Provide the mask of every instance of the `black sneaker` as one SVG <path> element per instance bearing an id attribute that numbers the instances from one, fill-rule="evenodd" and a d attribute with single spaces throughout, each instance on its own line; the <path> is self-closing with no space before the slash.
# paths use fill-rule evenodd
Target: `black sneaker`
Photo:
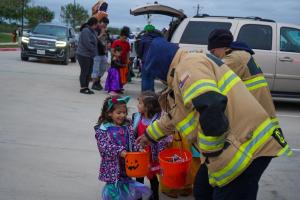
<path id="1" fill-rule="evenodd" d="M 88 88 L 89 92 L 89 94 L 95 94 L 93 91 Z"/>
<path id="2" fill-rule="evenodd" d="M 92 87 L 93 90 L 98 90 L 99 91 L 103 89 L 103 88 L 101 84 L 96 82 L 96 83 L 93 84 Z"/>
<path id="3" fill-rule="evenodd" d="M 93 94 L 95 93 L 88 88 L 82 88 L 84 89 L 80 89 L 80 93 L 85 94 L 90 94 L 88 95 Z"/>

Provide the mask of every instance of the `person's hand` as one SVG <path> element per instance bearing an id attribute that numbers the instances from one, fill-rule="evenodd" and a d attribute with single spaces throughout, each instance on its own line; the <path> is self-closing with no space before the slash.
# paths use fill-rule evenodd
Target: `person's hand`
<path id="1" fill-rule="evenodd" d="M 144 148 L 145 148 L 146 145 L 150 143 L 150 142 L 147 137 L 143 134 L 144 135 L 139 136 L 136 140 L 137 145 L 138 144 L 140 144 L 141 147 Z"/>
<path id="2" fill-rule="evenodd" d="M 125 150 L 123 151 L 122 151 L 120 155 L 121 155 L 121 157 L 125 158 L 127 153 L 127 151 Z"/>

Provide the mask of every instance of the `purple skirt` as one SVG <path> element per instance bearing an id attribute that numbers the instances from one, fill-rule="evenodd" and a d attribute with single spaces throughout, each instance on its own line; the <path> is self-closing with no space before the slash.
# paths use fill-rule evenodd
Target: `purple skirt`
<path id="1" fill-rule="evenodd" d="M 121 90 L 120 81 L 120 75 L 118 69 L 111 67 L 110 67 L 108 71 L 108 74 L 105 85 L 105 91 L 111 92 L 112 91 L 117 92 Z"/>

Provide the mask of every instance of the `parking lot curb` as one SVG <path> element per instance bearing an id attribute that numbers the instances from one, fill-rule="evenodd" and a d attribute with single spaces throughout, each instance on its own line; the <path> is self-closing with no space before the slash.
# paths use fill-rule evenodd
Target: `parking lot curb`
<path id="1" fill-rule="evenodd" d="M 18 51 L 21 49 L 19 48 L 0 48 L 0 51 Z"/>

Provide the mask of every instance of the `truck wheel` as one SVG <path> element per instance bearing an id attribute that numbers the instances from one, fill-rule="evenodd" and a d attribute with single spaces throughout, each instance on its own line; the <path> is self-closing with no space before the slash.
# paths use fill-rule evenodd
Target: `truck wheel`
<path id="1" fill-rule="evenodd" d="M 29 59 L 30 58 L 26 56 L 22 56 L 21 54 L 21 60 L 24 61 L 28 61 Z"/>

